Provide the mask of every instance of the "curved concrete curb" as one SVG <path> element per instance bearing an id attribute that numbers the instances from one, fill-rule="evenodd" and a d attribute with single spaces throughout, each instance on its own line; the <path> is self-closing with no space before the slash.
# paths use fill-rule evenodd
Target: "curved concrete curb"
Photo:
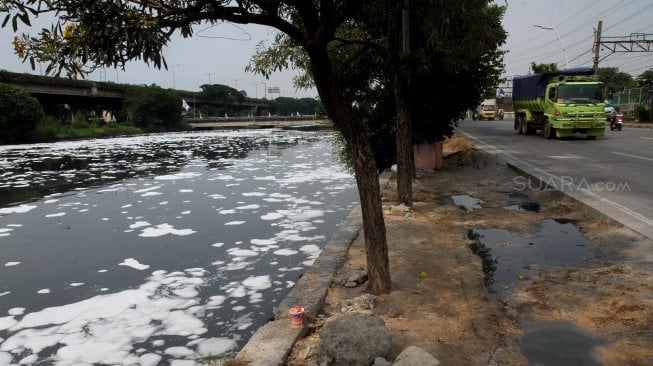
<path id="1" fill-rule="evenodd" d="M 336 272 L 345 262 L 350 245 L 357 237 L 363 226 L 361 208 L 358 204 L 350 213 L 333 235 L 319 256 L 313 264 L 303 275 L 279 306 L 274 320 L 259 328 L 249 341 L 240 351 L 236 357 L 237 360 L 246 361 L 249 365 L 262 366 L 270 366 L 283 365 L 296 341 L 304 336 L 308 329 L 307 325 L 295 328 L 291 326 L 288 314 L 289 309 L 297 305 L 303 306 L 306 319 L 314 320 L 323 306 L 329 288 Z M 393 173 L 389 171 L 385 171 L 379 176 L 381 187 L 386 185 Z"/>

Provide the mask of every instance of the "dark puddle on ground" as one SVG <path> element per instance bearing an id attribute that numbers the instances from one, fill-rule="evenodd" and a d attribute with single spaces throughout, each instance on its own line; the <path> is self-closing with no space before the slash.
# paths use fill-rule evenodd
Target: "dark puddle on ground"
<path id="1" fill-rule="evenodd" d="M 583 330 L 568 321 L 534 321 L 534 322 L 522 322 L 523 332 L 519 339 L 519 349 L 532 365 L 569 365 L 598 366 L 603 364 L 594 357 L 595 348 L 607 344 L 604 339 Z"/>
<path id="2" fill-rule="evenodd" d="M 586 247 L 588 241 L 584 234 L 570 221 L 546 219 L 542 221 L 535 233 L 516 234 L 500 229 L 469 229 L 468 236 L 473 242 L 470 247 L 482 260 L 486 286 L 490 292 L 495 294 L 501 299 L 505 299 L 521 280 L 526 279 L 533 274 L 530 269 L 532 265 L 560 267 L 595 257 Z M 528 360 L 531 365 L 601 365 L 591 356 L 594 348 L 604 343 L 601 338 L 583 331 L 570 322 L 563 321 L 522 322 L 523 332 L 518 342 L 522 353 Z"/>
<path id="3" fill-rule="evenodd" d="M 541 208 L 540 204 L 536 202 L 522 202 L 517 204 L 513 204 L 509 206 L 503 207 L 506 209 L 518 211 L 538 212 L 542 209 Z"/>
<path id="4" fill-rule="evenodd" d="M 498 229 L 469 229 L 468 236 L 473 242 L 471 246 L 472 251 L 482 259 L 486 285 L 489 291 L 503 298 L 517 284 L 531 275 L 530 267 L 534 264 L 557 267 L 576 263 L 584 259 L 594 258 L 594 254 L 586 248 L 588 241 L 580 230 L 572 223 L 568 221 L 545 219 L 541 223 L 535 233 L 514 234 L 506 230 Z"/>

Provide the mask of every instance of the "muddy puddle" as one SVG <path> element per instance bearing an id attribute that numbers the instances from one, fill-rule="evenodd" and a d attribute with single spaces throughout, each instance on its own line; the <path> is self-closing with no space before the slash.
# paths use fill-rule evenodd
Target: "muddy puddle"
<path id="1" fill-rule="evenodd" d="M 586 248 L 588 240 L 580 230 L 571 222 L 560 220 L 544 219 L 533 233 L 515 233 L 500 229 L 470 229 L 467 236 L 474 242 L 469 246 L 482 260 L 486 288 L 502 300 L 506 300 L 514 288 L 522 281 L 533 275 L 535 267 L 560 267 L 577 263 L 594 257 L 593 253 Z M 523 331 L 517 342 L 522 353 L 528 359 L 529 364 L 542 365 L 602 365 L 592 357 L 595 348 L 605 343 L 603 339 L 579 328 L 571 322 L 565 321 L 521 321 Z"/>
<path id="2" fill-rule="evenodd" d="M 521 203 L 514 204 L 504 207 L 505 209 L 517 211 L 539 212 L 540 212 L 541 208 L 540 204 L 536 202 L 519 202 Z"/>
<path id="3" fill-rule="evenodd" d="M 583 260 L 593 258 L 594 254 L 586 248 L 588 241 L 582 232 L 571 222 L 559 221 L 551 219 L 544 219 L 534 233 L 514 233 L 501 229 L 469 229 L 468 238 L 474 241 L 471 245 L 471 250 L 482 259 L 485 281 L 488 290 L 501 298 L 505 297 L 518 283 L 532 275 L 531 266 L 535 265 L 555 267 L 573 264 Z"/>
<path id="4" fill-rule="evenodd" d="M 522 323 L 523 332 L 518 341 L 518 345 L 522 353 L 528 360 L 531 365 L 571 365 L 598 366 L 603 364 L 594 358 L 594 349 L 607 343 L 604 339 L 585 331 L 568 321 L 533 321 Z"/>

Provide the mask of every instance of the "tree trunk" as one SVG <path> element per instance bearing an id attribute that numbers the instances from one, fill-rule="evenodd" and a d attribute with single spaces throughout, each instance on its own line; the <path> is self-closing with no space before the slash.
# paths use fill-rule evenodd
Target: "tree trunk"
<path id="1" fill-rule="evenodd" d="M 378 173 L 372 148 L 365 136 L 365 127 L 362 121 L 355 113 L 347 102 L 341 95 L 329 71 L 324 70 L 331 70 L 326 49 L 308 50 L 311 61 L 313 77 L 322 102 L 330 117 L 345 139 L 350 150 L 354 166 L 355 175 L 361 203 L 368 274 L 369 280 L 369 291 L 375 295 L 390 293 L 391 285 L 388 252 L 385 225 L 383 215 Z"/>
<path id="2" fill-rule="evenodd" d="M 397 118 L 396 123 L 396 133 L 395 137 L 397 165 L 397 203 L 412 207 L 413 202 L 412 191 L 412 184 L 415 171 L 411 129 L 412 129 L 410 94 L 410 68 L 404 64 L 409 52 L 408 12 L 407 1 L 401 2 L 389 2 L 391 9 L 391 15 L 388 19 L 389 64 L 390 76 L 392 84 Z M 397 37 L 400 33 L 404 37 Z"/>
<path id="3" fill-rule="evenodd" d="M 413 179 L 415 172 L 415 168 L 413 150 L 411 124 L 411 114 L 409 98 L 409 82 L 406 77 L 402 77 L 401 73 L 395 72 L 393 76 L 394 92 L 397 117 L 396 139 L 397 161 L 397 185 L 398 203 L 402 203 L 411 208 L 413 203 L 412 186 Z"/>

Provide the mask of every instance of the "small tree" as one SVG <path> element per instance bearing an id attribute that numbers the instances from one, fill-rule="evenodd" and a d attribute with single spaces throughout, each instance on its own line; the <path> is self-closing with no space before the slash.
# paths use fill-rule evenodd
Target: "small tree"
<path id="1" fill-rule="evenodd" d="M 635 81 L 636 81 L 638 87 L 653 87 L 653 69 L 650 69 L 645 71 L 638 76 L 637 77 Z"/>
<path id="2" fill-rule="evenodd" d="M 221 102 L 224 104 L 236 104 L 243 103 L 246 96 L 243 91 L 238 91 L 235 89 L 225 85 L 219 84 L 204 84 L 200 86 L 201 91 L 198 95 L 203 98 L 207 99 Z"/>
<path id="3" fill-rule="evenodd" d="M 43 109 L 37 100 L 31 96 L 25 91 L 13 85 L 5 84 L 0 84 L 0 144 L 20 142 L 26 142 L 29 138 L 31 133 L 35 130 L 37 125 L 44 115 Z"/>
<path id="4" fill-rule="evenodd" d="M 534 62 L 531 63 L 531 68 L 533 72 L 534 73 L 539 74 L 537 73 L 551 72 L 558 71 L 558 67 L 556 63 L 544 64 L 537 64 Z"/>
<path id="5" fill-rule="evenodd" d="M 611 93 L 622 91 L 622 90 L 635 87 L 636 85 L 631 75 L 620 71 L 614 67 L 609 67 L 607 68 L 599 68 L 597 72 L 600 80 L 604 85 L 606 90 L 606 94 Z"/>
<path id="6" fill-rule="evenodd" d="M 156 85 L 149 86 L 130 86 L 127 90 L 127 95 L 125 99 L 125 103 L 127 111 L 136 126 L 151 131 L 168 131 L 180 129 L 182 125 L 182 104 L 181 100 L 173 90 L 168 89 L 164 89 Z"/>

